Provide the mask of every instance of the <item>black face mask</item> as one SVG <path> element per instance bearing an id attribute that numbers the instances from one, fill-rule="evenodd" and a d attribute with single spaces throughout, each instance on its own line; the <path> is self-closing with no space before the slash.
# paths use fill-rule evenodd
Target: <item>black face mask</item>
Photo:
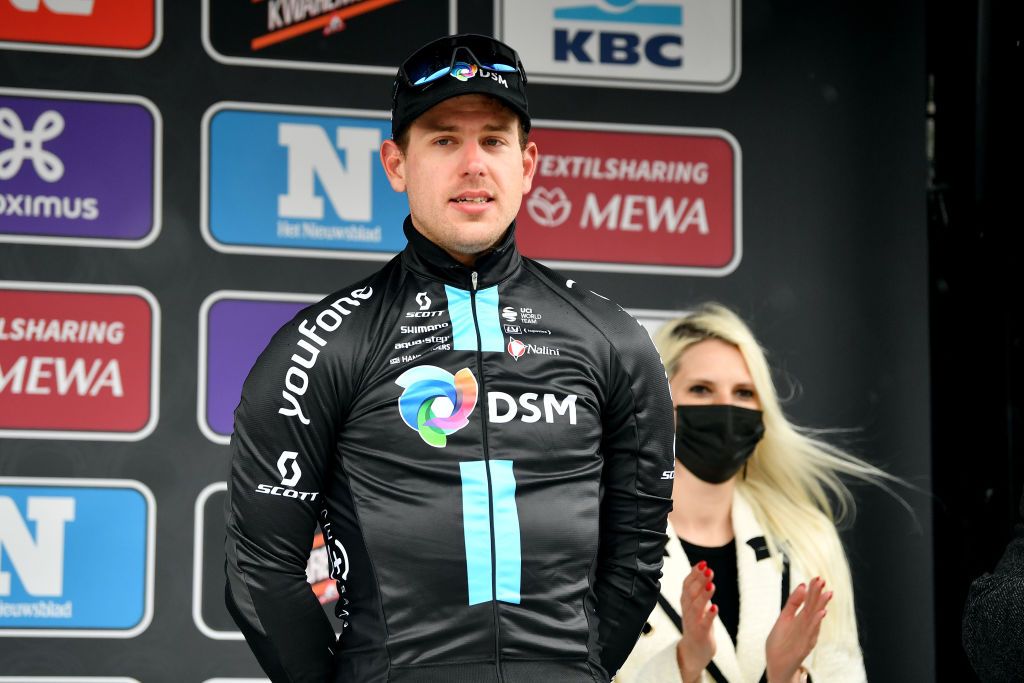
<path id="1" fill-rule="evenodd" d="M 676 456 L 685 467 L 698 478 L 708 483 L 717 484 L 727 481 L 741 469 L 752 454 L 764 431 L 761 411 L 730 405 L 688 405 L 676 407 Z"/>

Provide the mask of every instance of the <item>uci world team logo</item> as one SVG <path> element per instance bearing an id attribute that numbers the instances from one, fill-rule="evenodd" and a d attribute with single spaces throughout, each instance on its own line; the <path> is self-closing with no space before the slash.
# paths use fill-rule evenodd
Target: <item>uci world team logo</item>
<path id="1" fill-rule="evenodd" d="M 17 242 L 139 248 L 151 244 L 160 230 L 160 116 L 154 105 L 145 98 L 99 94 L 0 89 L 0 242 Z"/>
<path id="2" fill-rule="evenodd" d="M 404 196 L 393 191 L 379 162 L 379 144 L 391 134 L 387 113 L 379 112 L 285 107 L 223 102 L 209 109 L 204 117 L 202 135 L 203 166 L 201 227 L 206 241 L 217 251 L 386 260 L 406 246 L 402 225 L 408 208 Z"/>
<path id="3" fill-rule="evenodd" d="M 130 57 L 142 57 L 154 52 L 161 40 L 162 0 L 0 0 L 0 49 L 16 49 L 95 54 Z"/>
<path id="4" fill-rule="evenodd" d="M 475 377 L 468 368 L 461 369 L 454 375 L 436 366 L 424 365 L 405 370 L 395 382 L 406 390 L 399 397 L 398 405 L 401 416 L 408 427 L 418 432 L 423 441 L 434 447 L 440 448 L 446 446 L 447 437 L 466 426 L 469 418 L 477 403 L 478 387 Z"/>
<path id="5" fill-rule="evenodd" d="M 495 36 L 517 48 L 534 81 L 572 85 L 602 85 L 621 87 L 722 92 L 734 86 L 740 75 L 740 0 L 514 0 L 495 0 Z"/>
<path id="6" fill-rule="evenodd" d="M 134 637 L 146 629 L 152 617 L 155 502 L 149 489 L 137 481 L 113 480 L 0 478 L 0 636 L 83 637 Z"/>

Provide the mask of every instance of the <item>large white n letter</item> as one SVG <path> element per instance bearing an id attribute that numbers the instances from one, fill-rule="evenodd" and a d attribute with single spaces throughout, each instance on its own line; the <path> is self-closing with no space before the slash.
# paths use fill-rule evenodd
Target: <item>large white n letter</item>
<path id="1" fill-rule="evenodd" d="M 65 523 L 75 519 L 75 499 L 68 497 L 29 497 L 27 501 L 27 519 L 36 522 L 36 539 L 33 539 L 13 500 L 8 497 L 0 497 L 0 545 L 16 570 L 27 593 L 34 596 L 60 596 L 63 592 L 64 558 L 64 539 Z M 0 568 L 0 596 L 9 596 L 11 592 L 11 575 Z"/>
<path id="2" fill-rule="evenodd" d="M 337 215 L 343 220 L 356 221 L 369 221 L 372 217 L 372 165 L 380 144 L 380 133 L 378 129 L 338 127 L 336 131 L 336 147 L 345 152 L 345 165 L 344 169 L 324 129 L 318 125 L 281 123 L 279 127 L 279 144 L 288 148 L 288 194 L 278 195 L 278 212 L 281 217 L 322 220 L 324 216 L 323 200 L 314 193 L 314 180 L 318 177 Z"/>

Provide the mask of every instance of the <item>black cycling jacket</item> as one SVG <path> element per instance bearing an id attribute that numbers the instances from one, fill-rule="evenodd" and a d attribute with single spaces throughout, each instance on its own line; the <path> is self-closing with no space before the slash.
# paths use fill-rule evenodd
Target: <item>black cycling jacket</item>
<path id="1" fill-rule="evenodd" d="M 375 274 L 305 309 L 278 331 L 249 374 L 236 412 L 227 514 L 226 562 L 228 607 L 267 674 L 276 682 L 607 682 L 629 654 L 657 598 L 673 472 L 673 413 L 665 372 L 646 331 L 618 306 L 518 253 L 512 225 L 497 249 L 465 268 L 417 232 L 406 219 L 407 248 Z M 322 528 L 340 595 L 337 624 L 330 624 L 306 580 L 305 569 L 316 524 Z"/>

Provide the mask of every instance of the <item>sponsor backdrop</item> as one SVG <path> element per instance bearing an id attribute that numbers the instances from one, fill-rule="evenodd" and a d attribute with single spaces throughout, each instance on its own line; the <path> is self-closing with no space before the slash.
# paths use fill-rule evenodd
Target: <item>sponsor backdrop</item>
<path id="1" fill-rule="evenodd" d="M 887 8 L 707 0 L 324 0 L 228 0 L 170 4 L 156 0 L 0 0 L 0 668 L 5 680 L 261 681 L 263 676 L 222 605 L 223 507 L 233 409 L 252 361 L 276 327 L 318 296 L 365 277 L 403 246 L 404 197 L 390 191 L 375 152 L 387 134 L 391 77 L 401 56 L 437 34 L 464 30 L 498 34 L 518 48 L 528 70 L 540 161 L 533 190 L 524 201 L 518 233 L 522 249 L 629 309 L 649 327 L 706 299 L 725 301 L 747 318 L 768 347 L 789 412 L 800 424 L 844 428 L 836 437 L 857 453 L 928 490 L 929 453 L 924 140 L 924 8 L 920 0 Z M 907 494 L 916 516 L 876 489 L 857 487 L 860 515 L 845 535 L 855 579 L 861 636 L 872 682 L 934 679 L 933 614 L 960 606 L 932 605 L 931 511 L 925 495 Z M 312 536 L 308 578 L 328 614 L 336 607 L 322 537 Z"/>

